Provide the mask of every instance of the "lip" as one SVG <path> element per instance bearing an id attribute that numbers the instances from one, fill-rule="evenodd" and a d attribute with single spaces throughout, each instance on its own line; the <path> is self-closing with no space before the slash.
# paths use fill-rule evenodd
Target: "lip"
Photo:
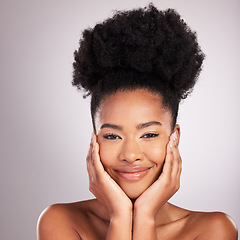
<path id="1" fill-rule="evenodd" d="M 122 178 L 129 181 L 135 181 L 140 179 L 144 177 L 149 171 L 152 167 L 121 167 L 123 168 L 119 168 L 115 169 L 115 172 Z"/>

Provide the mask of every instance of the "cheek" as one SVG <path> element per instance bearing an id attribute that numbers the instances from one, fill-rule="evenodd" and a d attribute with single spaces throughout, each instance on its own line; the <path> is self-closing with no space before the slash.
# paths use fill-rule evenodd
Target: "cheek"
<path id="1" fill-rule="evenodd" d="M 111 144 L 101 143 L 100 141 L 99 146 L 99 151 L 100 159 L 105 168 L 114 164 L 114 160 L 116 159 L 116 155 L 117 149 Z"/>
<path id="2" fill-rule="evenodd" d="M 144 147 L 144 151 L 145 155 L 149 161 L 151 161 L 158 165 L 162 165 L 165 159 L 166 155 L 167 146 L 168 142 L 168 138 L 167 137 L 163 137 L 165 138 L 159 139 L 160 140 L 150 144 L 148 144 Z"/>
<path id="3" fill-rule="evenodd" d="M 157 164 L 158 165 L 162 165 L 165 159 L 166 153 L 166 145 L 159 147 L 152 147 L 146 151 L 145 152 L 146 157 L 147 155 L 148 160 L 153 162 Z"/>

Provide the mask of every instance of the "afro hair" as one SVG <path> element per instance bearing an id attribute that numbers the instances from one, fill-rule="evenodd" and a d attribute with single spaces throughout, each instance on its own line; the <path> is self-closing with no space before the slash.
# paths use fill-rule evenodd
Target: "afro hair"
<path id="1" fill-rule="evenodd" d="M 200 73 L 204 55 L 199 46 L 197 40 L 196 33 L 191 30 L 177 12 L 171 8 L 164 11 L 160 11 L 151 4 L 148 7 L 130 10 L 131 11 L 117 11 L 113 17 L 108 19 L 92 28 L 84 30 L 80 43 L 80 47 L 74 54 L 75 60 L 73 64 L 74 71 L 72 84 L 85 92 L 84 97 L 91 95 L 92 97 L 91 109 L 93 115 L 99 105 L 103 97 L 110 93 L 115 92 L 120 89 L 139 88 L 146 88 L 152 91 L 158 92 L 162 95 L 164 104 L 171 109 L 175 119 L 177 115 L 179 102 L 186 97 L 192 90 Z"/>

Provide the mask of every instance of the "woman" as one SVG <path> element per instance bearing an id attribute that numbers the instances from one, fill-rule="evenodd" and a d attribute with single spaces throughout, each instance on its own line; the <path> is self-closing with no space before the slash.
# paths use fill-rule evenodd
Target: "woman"
<path id="1" fill-rule="evenodd" d="M 148 8 L 129 11 L 119 12 L 112 18 L 108 19 L 104 22 L 84 31 L 80 44 L 80 48 L 75 53 L 73 84 L 86 92 L 85 97 L 91 94 L 91 110 L 94 130 L 87 159 L 87 165 L 89 177 L 90 191 L 95 195 L 96 199 L 67 204 L 56 204 L 47 209 L 41 216 L 38 227 L 38 240 L 69 239 L 112 239 L 117 240 L 140 239 L 174 239 L 195 240 L 215 239 L 233 240 L 237 239 L 237 229 L 233 222 L 226 214 L 218 212 L 210 213 L 189 211 L 170 204 L 168 201 L 180 187 L 181 159 L 178 147 L 180 136 L 180 126 L 176 124 L 179 102 L 185 98 L 192 89 L 200 72 L 204 56 L 197 42 L 196 36 L 174 10 L 158 11 L 152 4 Z"/>

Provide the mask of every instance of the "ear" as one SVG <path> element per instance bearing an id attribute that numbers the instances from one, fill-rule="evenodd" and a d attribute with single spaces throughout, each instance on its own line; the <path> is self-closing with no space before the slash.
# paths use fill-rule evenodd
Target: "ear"
<path id="1" fill-rule="evenodd" d="M 180 125 L 178 124 L 176 124 L 174 128 L 174 131 L 172 132 L 176 132 L 177 136 L 177 147 L 179 145 L 180 137 Z"/>

